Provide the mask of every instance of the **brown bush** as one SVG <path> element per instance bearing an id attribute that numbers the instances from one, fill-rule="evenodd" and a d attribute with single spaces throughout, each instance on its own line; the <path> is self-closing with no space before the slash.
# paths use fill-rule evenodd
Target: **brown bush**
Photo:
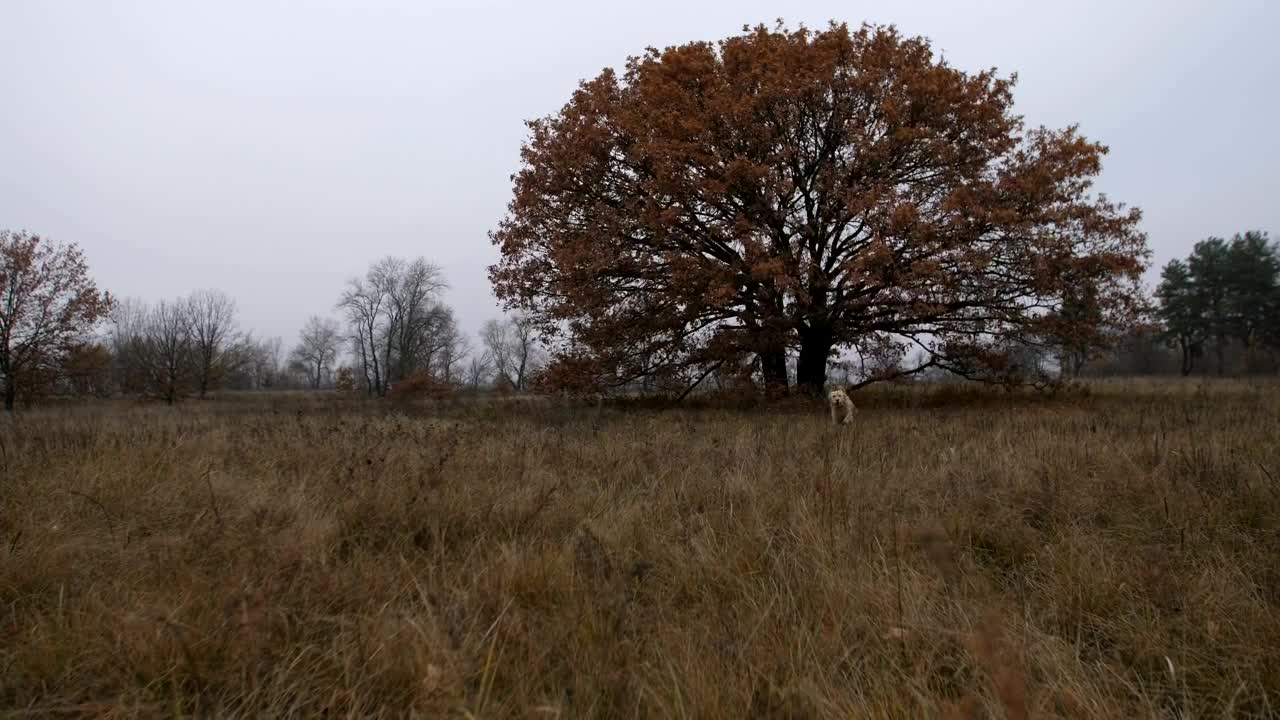
<path id="1" fill-rule="evenodd" d="M 418 372 L 394 384 L 391 390 L 387 395 L 388 399 L 397 402 L 411 402 L 421 400 L 442 400 L 450 397 L 457 391 L 454 386 L 437 380 L 427 373 L 423 372 Z"/>
<path id="2" fill-rule="evenodd" d="M 335 381 L 335 389 L 337 392 L 347 394 L 353 393 L 357 390 L 353 368 L 346 366 L 337 369 Z"/>
<path id="3" fill-rule="evenodd" d="M 493 389 L 501 395 L 509 395 L 515 392 L 516 388 L 510 379 L 504 374 L 498 373 L 494 379 L 493 384 Z"/>

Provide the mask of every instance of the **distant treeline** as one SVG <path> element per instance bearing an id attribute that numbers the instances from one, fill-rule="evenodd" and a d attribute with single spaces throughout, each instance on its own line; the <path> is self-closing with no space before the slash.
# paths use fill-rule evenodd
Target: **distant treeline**
<path id="1" fill-rule="evenodd" d="M 487 322 L 474 341 L 458 327 L 453 310 L 441 297 L 448 286 L 442 270 L 424 259 L 383 258 L 349 281 L 333 308 L 341 318 L 312 315 L 289 350 L 281 338 L 259 338 L 239 327 L 235 300 L 220 291 L 204 290 L 179 299 L 148 303 L 135 299 L 118 299 L 98 290 L 89 277 L 87 265 L 76 245 L 60 245 L 28 233 L 0 232 L 0 371 L 6 407 L 54 395 L 91 396 L 131 395 L 173 402 L 219 390 L 334 389 L 380 396 L 407 391 L 435 393 L 489 388 L 516 392 L 535 389 L 549 358 L 533 322 L 519 314 Z M 1054 380 L 1070 377 L 1189 375 L 1235 376 L 1280 373 L 1280 250 L 1263 231 L 1250 231 L 1227 239 L 1213 237 L 1197 243 L 1189 256 L 1166 264 L 1145 316 L 1123 327 L 1098 324 L 1101 341 L 1029 343 L 1012 358 L 1012 368 L 1025 377 Z M 832 357 L 831 381 L 842 384 L 892 375 L 901 357 Z M 711 371 L 700 391 L 737 390 L 764 382 L 758 367 L 754 372 Z M 673 394 L 685 386 L 642 372 L 616 392 Z M 786 361 L 793 369 L 798 356 L 789 351 Z"/>

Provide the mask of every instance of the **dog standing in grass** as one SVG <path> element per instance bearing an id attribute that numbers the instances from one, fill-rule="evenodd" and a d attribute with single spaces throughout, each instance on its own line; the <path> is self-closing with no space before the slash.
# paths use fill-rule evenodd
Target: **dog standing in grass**
<path id="1" fill-rule="evenodd" d="M 843 388 L 837 388 L 829 391 L 828 400 L 832 422 L 838 425 L 851 423 L 853 416 L 856 412 L 856 408 L 846 392 Z"/>

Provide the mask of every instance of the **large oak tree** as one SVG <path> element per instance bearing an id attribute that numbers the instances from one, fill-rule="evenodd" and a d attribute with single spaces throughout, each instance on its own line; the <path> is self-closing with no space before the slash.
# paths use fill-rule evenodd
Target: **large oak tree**
<path id="1" fill-rule="evenodd" d="M 695 380 L 713 368 L 751 363 L 775 389 L 788 385 L 787 352 L 798 351 L 797 382 L 808 392 L 823 387 L 829 358 L 842 347 L 900 356 L 902 373 L 936 366 L 975 378 L 1013 378 L 1028 345 L 1094 333 L 1079 323 L 1117 322 L 1137 307 L 1138 282 L 1148 252 L 1138 213 L 1090 192 L 1106 148 L 1083 138 L 1076 130 L 1027 129 L 1012 109 L 1013 77 L 959 71 L 935 55 L 926 39 L 903 36 L 893 27 L 831 25 L 823 31 L 752 28 L 718 43 L 696 42 L 630 58 L 621 77 L 610 69 L 582 84 L 558 114 L 531 122 L 508 213 L 491 238 L 502 254 L 489 276 L 505 305 L 524 312 L 554 344 L 555 361 L 545 375 L 561 385 L 619 385 L 648 374 Z"/>

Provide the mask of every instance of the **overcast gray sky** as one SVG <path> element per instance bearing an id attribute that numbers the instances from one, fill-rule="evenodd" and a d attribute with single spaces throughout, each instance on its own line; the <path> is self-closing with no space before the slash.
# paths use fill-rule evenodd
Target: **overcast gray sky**
<path id="1" fill-rule="evenodd" d="M 495 256 L 486 235 L 503 214 L 527 119 L 554 112 L 579 82 L 645 48 L 732 35 L 745 23 L 786 21 L 820 27 L 830 19 L 894 23 L 907 33 L 929 36 L 955 67 L 1019 73 L 1016 107 L 1032 125 L 1080 124 L 1084 133 L 1112 147 L 1099 187 L 1114 198 L 1143 209 L 1157 264 L 1186 253 L 1197 239 L 1256 228 L 1280 233 L 1277 180 L 1280 67 L 1280 1 L 1084 0 L 1068 3 L 931 0 L 720 2 L 652 0 L 621 5 L 582 1 L 436 3 L 377 1 L 0 0 L 0 228 L 24 229 L 83 246 L 99 284 L 118 295 L 157 300 L 204 288 L 219 288 L 238 300 L 242 327 L 291 343 L 308 315 L 329 313 L 345 281 L 382 255 L 424 256 L 444 266 L 453 287 L 448 296 L 469 332 L 497 313 L 484 272 Z"/>

